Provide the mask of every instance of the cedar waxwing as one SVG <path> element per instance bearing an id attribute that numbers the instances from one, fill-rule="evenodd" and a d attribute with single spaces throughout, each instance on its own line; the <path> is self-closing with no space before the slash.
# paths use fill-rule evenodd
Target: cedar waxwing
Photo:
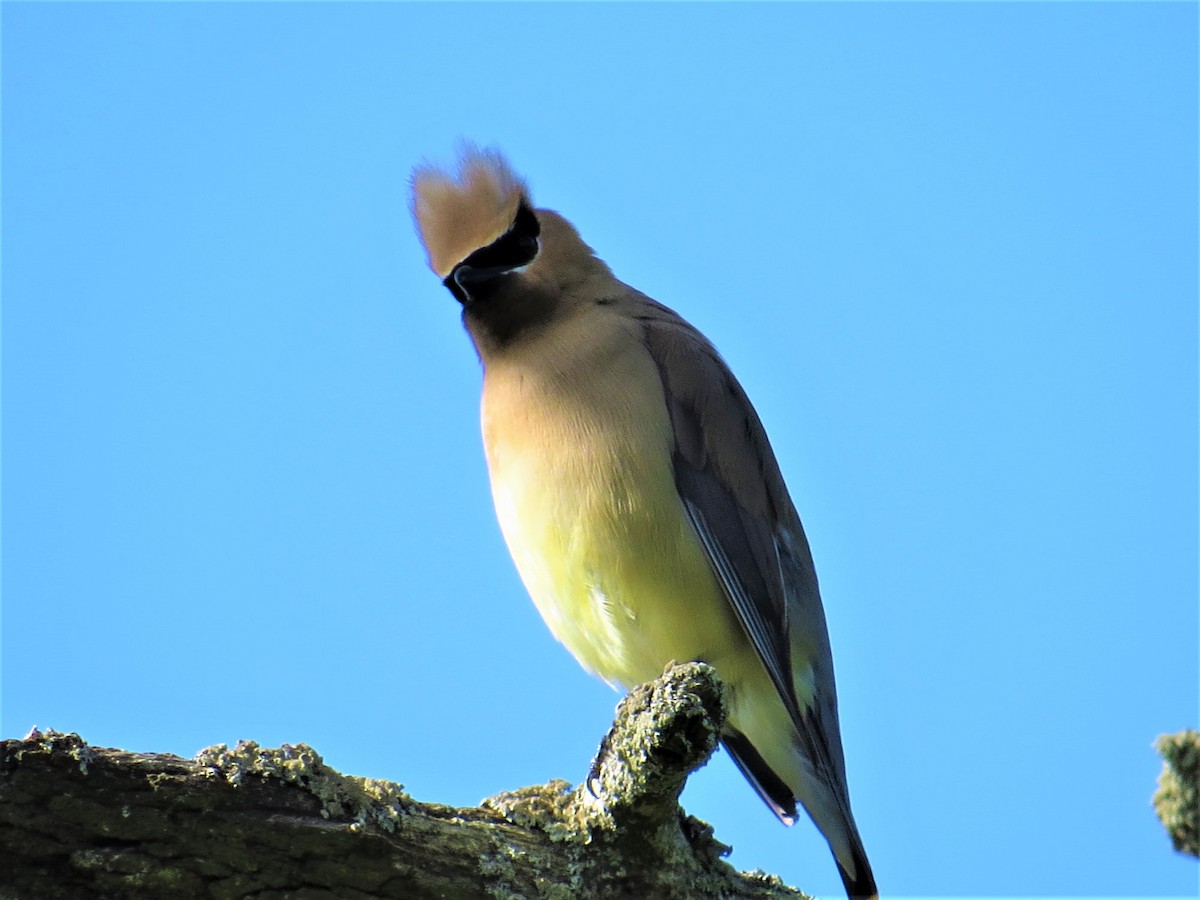
<path id="1" fill-rule="evenodd" d="M 827 839 L 850 897 L 875 897 L 875 882 L 850 808 L 828 634 L 809 546 L 761 422 L 743 390 L 710 342 L 678 314 L 616 279 L 567 221 L 554 211 L 533 208 L 527 187 L 497 151 L 466 147 L 455 175 L 424 164 L 413 172 L 412 211 L 431 267 L 462 306 L 462 317 L 483 365 L 482 430 L 495 507 L 507 545 L 527 589 L 550 629 L 586 669 L 627 688 L 658 677 L 668 662 L 703 661 L 714 667 L 728 688 L 730 713 L 722 741 L 735 763 L 779 819 L 790 826 L 800 803 Z"/>

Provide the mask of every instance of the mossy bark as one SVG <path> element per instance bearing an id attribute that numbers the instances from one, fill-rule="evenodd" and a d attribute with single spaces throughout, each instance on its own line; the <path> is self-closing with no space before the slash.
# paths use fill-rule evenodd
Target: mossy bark
<path id="1" fill-rule="evenodd" d="M 1155 745 L 1165 762 L 1152 801 L 1157 814 L 1167 830 L 1175 850 L 1200 858 L 1200 731 L 1185 730 L 1176 734 L 1160 736 Z"/>
<path id="2" fill-rule="evenodd" d="M 726 851 L 706 824 L 685 815 L 676 802 L 688 774 L 703 764 L 715 748 L 725 713 L 721 687 L 710 667 L 695 663 L 676 666 L 627 696 L 585 782 L 575 789 L 560 781 L 488 798 L 480 808 L 459 809 L 415 801 L 391 783 L 342 775 L 324 765 L 317 753 L 303 744 L 266 750 L 251 742 L 205 749 L 193 759 L 91 747 L 76 735 L 34 732 L 25 739 L 0 742 L 0 898 L 187 897 L 240 898 L 620 898 L 796 898 L 804 895 L 761 873 L 739 873 L 721 859 Z"/>

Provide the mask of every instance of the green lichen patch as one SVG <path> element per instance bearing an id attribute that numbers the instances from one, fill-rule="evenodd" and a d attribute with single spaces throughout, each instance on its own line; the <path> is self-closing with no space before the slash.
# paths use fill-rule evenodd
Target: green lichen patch
<path id="1" fill-rule="evenodd" d="M 63 755 L 76 761 L 82 774 L 88 774 L 89 766 L 95 759 L 95 753 L 77 733 L 64 733 L 53 730 L 42 731 L 34 727 L 22 741 L 20 747 L 13 755 L 17 762 L 31 755 Z"/>
<path id="2" fill-rule="evenodd" d="M 232 750 L 225 743 L 203 749 L 195 757 L 196 763 L 210 769 L 213 777 L 220 777 L 236 787 L 248 777 L 273 778 L 301 788 L 321 801 L 321 815 L 328 819 L 348 821 L 353 830 L 369 825 L 393 833 L 413 804 L 401 785 L 381 780 L 344 775 L 326 765 L 320 755 L 307 744 L 283 745 L 278 748 L 263 748 L 255 741 L 240 741 Z"/>
<path id="3" fill-rule="evenodd" d="M 1190 729 L 1171 735 L 1161 736 L 1156 742 L 1155 747 L 1165 760 L 1152 801 L 1156 812 L 1166 828 L 1177 851 L 1200 857 L 1200 732 Z"/>
<path id="4" fill-rule="evenodd" d="M 497 813 L 516 825 L 542 831 L 557 841 L 586 838 L 587 831 L 570 815 L 576 795 L 567 780 L 555 779 L 545 784 L 530 786 L 497 794 L 482 801 L 481 806 Z"/>

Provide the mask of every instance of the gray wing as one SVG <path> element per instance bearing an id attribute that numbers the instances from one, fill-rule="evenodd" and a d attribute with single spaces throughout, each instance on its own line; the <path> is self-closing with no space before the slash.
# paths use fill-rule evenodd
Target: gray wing
<path id="1" fill-rule="evenodd" d="M 672 310 L 638 294 L 632 314 L 642 323 L 645 344 L 660 372 L 676 440 L 673 463 L 677 490 L 726 594 L 795 725 L 798 743 L 820 778 L 844 791 L 845 778 L 836 707 L 836 697 L 826 625 L 810 550 L 761 421 L 739 383 L 707 339 Z M 814 669 L 816 700 L 811 708 L 802 707 L 795 696 L 792 661 L 793 638 L 805 644 Z M 778 791 L 768 789 L 774 773 L 763 772 L 764 764 L 751 758 L 748 745 L 739 752 L 734 741 L 725 742 L 741 768 L 780 816 Z"/>

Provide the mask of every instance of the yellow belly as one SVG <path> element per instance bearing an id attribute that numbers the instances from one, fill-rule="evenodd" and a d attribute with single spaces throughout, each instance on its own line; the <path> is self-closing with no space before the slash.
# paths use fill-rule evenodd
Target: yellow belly
<path id="1" fill-rule="evenodd" d="M 491 366 L 485 376 L 483 426 L 494 501 L 504 537 L 526 587 L 550 629 L 584 667 L 626 688 L 659 675 L 666 662 L 703 659 L 717 665 L 745 640 L 677 495 L 670 463 L 670 425 L 658 375 L 648 357 L 624 354 L 596 361 L 585 380 L 541 368 Z"/>

